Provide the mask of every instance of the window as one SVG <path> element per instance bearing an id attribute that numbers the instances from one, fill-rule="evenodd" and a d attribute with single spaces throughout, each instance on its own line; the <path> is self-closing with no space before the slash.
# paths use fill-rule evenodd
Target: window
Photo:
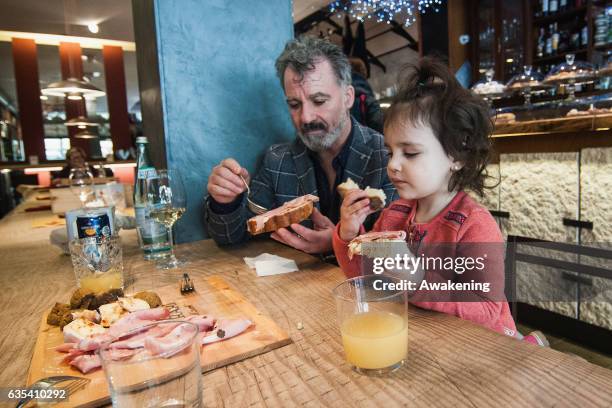
<path id="1" fill-rule="evenodd" d="M 111 139 L 100 139 L 100 146 L 102 157 L 106 157 L 110 154 L 112 157 L 113 153 L 113 143 Z"/>
<path id="2" fill-rule="evenodd" d="M 44 138 L 46 160 L 64 160 L 67 151 L 70 147 L 70 138 Z"/>

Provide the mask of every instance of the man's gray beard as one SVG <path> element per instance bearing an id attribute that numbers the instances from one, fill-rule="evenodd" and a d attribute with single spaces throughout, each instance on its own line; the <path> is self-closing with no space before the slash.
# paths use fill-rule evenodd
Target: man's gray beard
<path id="1" fill-rule="evenodd" d="M 347 117 L 345 116 L 341 120 L 336 128 L 330 132 L 321 137 L 309 137 L 305 135 L 298 131 L 297 134 L 300 139 L 309 150 L 316 152 L 320 152 L 328 149 L 337 141 L 341 134 L 347 121 Z"/>

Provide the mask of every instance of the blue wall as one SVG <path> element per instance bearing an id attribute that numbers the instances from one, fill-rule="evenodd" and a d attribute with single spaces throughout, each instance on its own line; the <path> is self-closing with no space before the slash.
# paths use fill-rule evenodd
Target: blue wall
<path id="1" fill-rule="evenodd" d="M 234 157 L 252 174 L 263 151 L 271 144 L 291 140 L 294 136 L 280 83 L 275 74 L 274 61 L 293 34 L 293 26 L 290 0 L 269 0 L 263 1 L 241 0 L 155 0 L 155 13 L 168 168 L 179 168 L 183 175 L 188 199 L 187 212 L 177 224 L 177 241 L 186 242 L 206 238 L 203 223 L 203 200 L 207 179 L 212 168 L 225 157 Z"/>

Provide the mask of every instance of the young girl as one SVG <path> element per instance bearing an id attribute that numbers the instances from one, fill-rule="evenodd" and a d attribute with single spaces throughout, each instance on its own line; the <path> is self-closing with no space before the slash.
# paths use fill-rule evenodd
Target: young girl
<path id="1" fill-rule="evenodd" d="M 488 211 L 464 192 L 467 188 L 482 195 L 491 145 L 489 135 L 493 131 L 487 104 L 459 84 L 446 66 L 430 58 L 425 58 L 407 72 L 406 78 L 386 116 L 384 131 L 389 158 L 387 171 L 401 198 L 385 209 L 374 226 L 372 231 L 407 231 L 409 247 L 442 243 L 458 244 L 497 243 L 497 248 L 503 248 L 503 238 L 497 224 Z M 492 299 L 485 298 L 477 302 L 452 302 L 412 301 L 416 306 L 454 315 L 508 335 L 520 338 L 505 298 L 501 295 Z M 357 256 L 350 259 L 347 254 L 348 242 L 364 232 L 362 224 L 367 216 L 372 213 L 364 190 L 354 190 L 345 196 L 341 208 L 341 217 L 333 237 L 334 250 L 339 264 L 349 278 L 360 274 L 361 258 Z M 504 288 L 503 251 L 497 265 L 486 269 L 486 280 Z M 528 341 L 540 344 L 545 341 L 544 336 L 530 335 Z M 458 281 L 466 281 L 467 274 L 453 276 Z"/>

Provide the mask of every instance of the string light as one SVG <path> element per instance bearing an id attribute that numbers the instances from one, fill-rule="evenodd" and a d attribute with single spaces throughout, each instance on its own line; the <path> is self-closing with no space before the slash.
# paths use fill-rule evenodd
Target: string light
<path id="1" fill-rule="evenodd" d="M 351 17 L 363 22 L 367 19 L 375 18 L 378 23 L 385 22 L 388 24 L 398 15 L 404 14 L 405 18 L 404 25 L 407 27 L 416 22 L 417 13 L 424 14 L 430 10 L 435 12 L 439 12 L 444 0 L 343 0 L 332 2 L 329 7 L 332 13 L 338 13 L 338 17 L 341 18 L 343 13 L 348 13 Z"/>

